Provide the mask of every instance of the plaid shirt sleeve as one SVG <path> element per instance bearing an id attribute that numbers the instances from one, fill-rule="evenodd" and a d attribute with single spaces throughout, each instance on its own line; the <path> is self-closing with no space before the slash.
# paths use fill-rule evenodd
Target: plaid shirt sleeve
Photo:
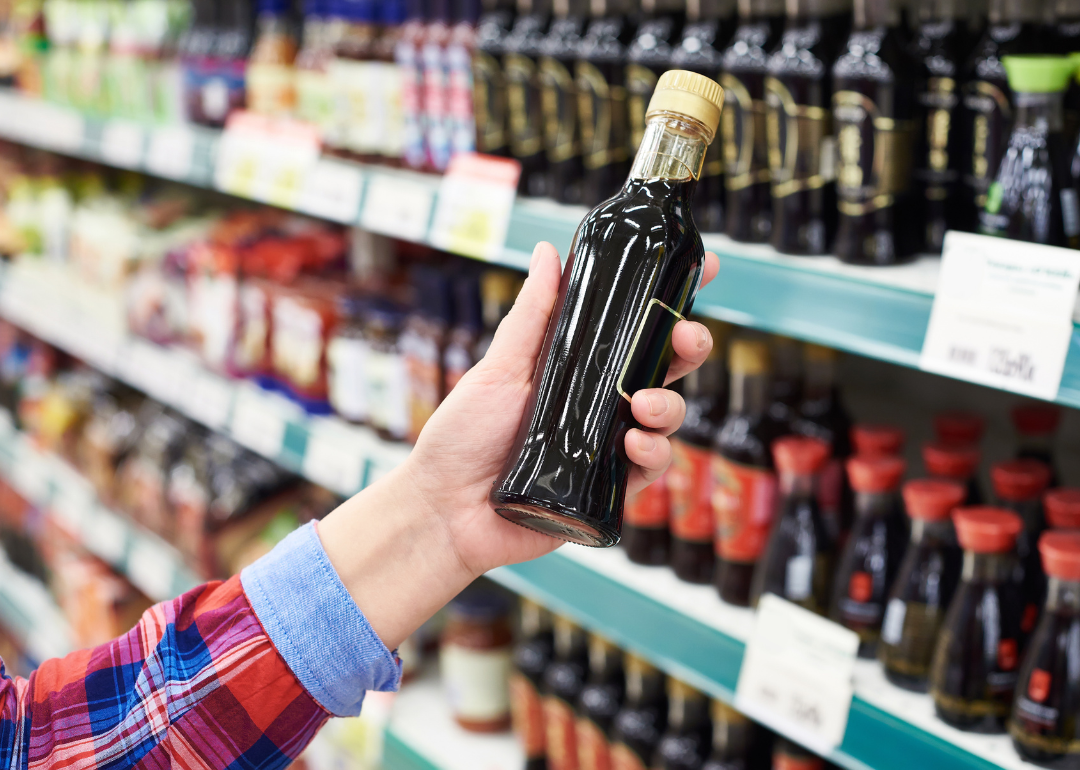
<path id="1" fill-rule="evenodd" d="M 205 584 L 172 601 L 151 607 L 132 631 L 111 643 L 43 663 L 27 680 L 0 676 L 0 768 L 15 770 L 58 768 L 184 768 L 195 770 L 282 768 L 297 756 L 331 715 L 358 714 L 365 689 L 395 690 L 400 680 L 400 662 L 380 643 L 330 565 L 313 526 L 296 531 L 265 557 L 228 582 Z"/>

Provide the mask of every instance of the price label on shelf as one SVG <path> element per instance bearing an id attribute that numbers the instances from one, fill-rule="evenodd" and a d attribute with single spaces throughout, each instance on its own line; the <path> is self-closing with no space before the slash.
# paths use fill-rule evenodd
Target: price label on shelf
<path id="1" fill-rule="evenodd" d="M 432 227 L 431 240 L 434 245 L 444 250 L 480 259 L 493 260 L 499 256 L 504 246 L 521 170 L 520 163 L 514 160 L 464 152 L 453 158 L 441 183 Z"/>
<path id="2" fill-rule="evenodd" d="M 185 125 L 179 125 L 156 128 L 152 131 L 145 161 L 146 169 L 153 174 L 172 179 L 182 180 L 187 179 L 191 172 L 195 148 L 195 133 Z"/>
<path id="3" fill-rule="evenodd" d="M 148 536 L 140 536 L 133 542 L 128 557 L 126 574 L 133 584 L 153 600 L 160 601 L 172 598 L 172 590 L 176 569 L 179 563 L 179 557 L 173 550 L 155 538 Z"/>
<path id="4" fill-rule="evenodd" d="M 116 515 L 101 506 L 97 506 L 92 510 L 93 515 L 89 520 L 83 531 L 83 542 L 87 549 L 106 562 L 115 566 L 121 564 L 127 551 L 129 530 L 128 526 Z"/>
<path id="5" fill-rule="evenodd" d="M 319 160 L 306 174 L 297 206 L 299 210 L 315 216 L 349 224 L 355 222 L 359 214 L 363 177 L 359 169 L 343 163 L 325 160 Z"/>
<path id="6" fill-rule="evenodd" d="M 214 184 L 222 191 L 286 208 L 296 208 L 306 176 L 319 158 L 320 142 L 317 128 L 307 123 L 235 111 L 229 118 L 219 143 L 215 166 Z"/>
<path id="7" fill-rule="evenodd" d="M 401 176 L 384 174 L 375 176 L 369 182 L 365 193 L 360 225 L 366 230 L 410 241 L 423 241 L 427 236 L 435 190 L 431 184 Z"/>
<path id="8" fill-rule="evenodd" d="M 187 388 L 182 408 L 188 415 L 212 429 L 217 430 L 224 428 L 227 424 L 232 406 L 235 386 L 227 380 L 220 376 L 196 367 Z"/>
<path id="9" fill-rule="evenodd" d="M 231 422 L 231 434 L 235 440 L 267 458 L 275 459 L 280 455 L 284 441 L 286 426 L 286 418 L 279 406 L 268 395 L 257 392 L 248 387 L 238 389 Z"/>
<path id="10" fill-rule="evenodd" d="M 769 593 L 760 600 L 753 630 L 747 643 L 736 691 L 736 706 L 746 714 L 819 753 L 825 754 L 840 745 L 844 736 L 853 693 L 852 679 L 859 643 L 856 633 Z"/>
<path id="11" fill-rule="evenodd" d="M 354 436 L 329 428 L 327 429 L 313 429 L 309 434 L 302 464 L 303 475 L 309 479 L 342 495 L 352 495 L 358 491 L 362 482 L 367 453 L 361 441 Z"/>
<path id="12" fill-rule="evenodd" d="M 1073 330 L 1073 312 L 1080 279 L 1080 253 L 1072 250 L 952 231 L 946 234 L 939 282 L 920 359 L 920 367 L 924 370 L 1047 400 L 1056 399 Z"/>
<path id="13" fill-rule="evenodd" d="M 100 154 L 102 159 L 106 164 L 131 169 L 138 167 L 143 158 L 144 142 L 144 133 L 141 126 L 133 122 L 122 120 L 110 120 L 105 126 L 102 133 L 100 148 Z"/>

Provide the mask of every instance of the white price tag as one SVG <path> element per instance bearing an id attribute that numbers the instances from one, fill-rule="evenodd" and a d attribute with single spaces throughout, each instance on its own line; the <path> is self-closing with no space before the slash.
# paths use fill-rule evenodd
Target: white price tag
<path id="1" fill-rule="evenodd" d="M 299 200 L 303 184 L 309 171 L 318 160 L 320 150 L 319 131 L 312 125 L 286 119 L 278 119 L 246 112 L 236 112 L 231 115 L 219 143 L 215 167 L 215 185 L 223 191 L 285 208 L 295 208 Z"/>
<path id="2" fill-rule="evenodd" d="M 179 557 L 173 550 L 153 537 L 142 536 L 133 541 L 127 564 L 127 576 L 135 586 L 154 601 L 162 601 L 173 598 L 172 591 L 175 573 L 180 565 Z"/>
<path id="3" fill-rule="evenodd" d="M 283 445 L 287 421 L 278 406 L 270 397 L 247 388 L 239 389 L 234 405 L 231 426 L 232 437 L 241 444 L 274 461 L 279 455 Z"/>
<path id="4" fill-rule="evenodd" d="M 921 369 L 1047 400 L 1056 398 L 1073 329 L 1072 315 L 1080 282 L 1080 253 L 1072 250 L 952 231 L 946 234 L 940 278 L 920 359 Z"/>
<path id="5" fill-rule="evenodd" d="M 195 150 L 195 135 L 191 129 L 183 125 L 176 125 L 153 129 L 145 161 L 146 169 L 153 174 L 172 179 L 185 180 L 190 174 Z"/>
<path id="6" fill-rule="evenodd" d="M 185 390 L 186 396 L 182 408 L 190 416 L 213 430 L 220 430 L 227 425 L 233 401 L 235 386 L 224 378 L 205 370 L 196 368 L 192 379 Z"/>
<path id="7" fill-rule="evenodd" d="M 442 179 L 430 237 L 432 244 L 444 250 L 476 258 L 490 260 L 496 259 L 503 250 L 521 169 L 516 160 L 466 153 L 454 157 Z"/>
<path id="8" fill-rule="evenodd" d="M 138 167 L 143 157 L 144 141 L 144 133 L 142 127 L 138 124 L 122 120 L 111 120 L 105 126 L 103 130 L 100 147 L 100 156 L 105 163 L 114 166 L 132 169 Z"/>
<path id="9" fill-rule="evenodd" d="M 355 222 L 358 217 L 363 180 L 363 176 L 360 170 L 345 164 L 326 160 L 319 160 L 306 174 L 297 207 L 300 211 L 319 217 L 349 224 Z"/>
<path id="10" fill-rule="evenodd" d="M 314 430 L 309 433 L 302 464 L 302 474 L 310 480 L 342 495 L 351 495 L 359 491 L 363 478 L 366 453 L 358 442 L 349 436 L 342 435 L 336 436 L 330 431 Z"/>
<path id="11" fill-rule="evenodd" d="M 121 564 L 128 547 L 129 526 L 115 514 L 100 506 L 93 508 L 92 514 L 83 531 L 83 541 L 86 548 L 101 559 L 114 566 Z"/>
<path id="12" fill-rule="evenodd" d="M 751 637 L 747 643 L 736 691 L 736 707 L 751 717 L 821 754 L 827 754 L 842 743 L 853 693 L 852 679 L 859 641 L 854 632 L 771 594 L 766 594 L 760 600 Z"/>
<path id="13" fill-rule="evenodd" d="M 370 180 L 365 194 L 360 224 L 366 230 L 409 241 L 422 241 L 426 238 L 436 189 L 430 184 L 399 176 L 377 175 Z"/>

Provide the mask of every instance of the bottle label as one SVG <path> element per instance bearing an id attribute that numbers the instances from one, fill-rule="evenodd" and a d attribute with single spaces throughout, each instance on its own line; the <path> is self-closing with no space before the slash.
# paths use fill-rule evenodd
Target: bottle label
<path id="1" fill-rule="evenodd" d="M 295 84 L 293 67 L 280 64 L 255 64 L 248 64 L 246 76 L 247 93 L 246 97 L 249 110 L 259 114 L 277 116 L 290 116 L 295 108 Z"/>
<path id="2" fill-rule="evenodd" d="M 579 718 L 576 725 L 576 735 L 578 747 L 578 762 L 579 770 L 611 770 L 610 748 L 607 738 L 598 726 L 591 720 L 584 718 Z"/>
<path id="3" fill-rule="evenodd" d="M 927 156 L 923 160 L 926 175 L 930 184 L 927 188 L 927 197 L 938 201 L 944 198 L 946 191 L 941 185 L 954 180 L 956 174 L 950 170 L 949 143 L 949 135 L 953 128 L 952 120 L 955 109 L 959 101 L 956 81 L 951 78 L 939 77 L 932 77 L 927 80 L 926 90 L 919 94 L 919 101 L 926 114 L 925 139 Z"/>
<path id="4" fill-rule="evenodd" d="M 611 749 L 611 770 L 648 770 L 644 760 L 637 755 L 630 747 L 622 743 L 615 743 Z"/>
<path id="5" fill-rule="evenodd" d="M 625 160 L 628 155 L 626 135 L 626 91 L 625 87 L 608 82 L 601 71 L 589 62 L 579 61 L 576 66 L 576 76 L 583 162 L 587 169 L 595 169 Z"/>
<path id="6" fill-rule="evenodd" d="M 969 82 L 964 89 L 964 105 L 971 117 L 970 135 L 967 139 L 971 149 L 970 166 L 963 181 L 974 190 L 976 208 L 981 211 L 986 205 L 989 187 L 995 176 L 1007 145 L 1013 116 L 1009 97 L 1005 89 L 992 82 L 981 80 Z"/>
<path id="7" fill-rule="evenodd" d="M 672 459 L 667 476 L 670 503 L 671 531 L 673 536 L 684 541 L 698 543 L 712 543 L 714 530 L 713 495 L 713 481 L 710 465 L 714 456 L 709 450 L 693 446 L 676 438 L 671 438 Z"/>
<path id="8" fill-rule="evenodd" d="M 674 327 L 685 316 L 654 297 L 648 304 L 635 336 L 616 386 L 618 393 L 629 402 L 633 394 L 643 389 L 649 389 L 661 384 L 673 354 L 671 339 Z M 700 270 L 698 277 L 700 283 L 701 274 Z"/>
<path id="9" fill-rule="evenodd" d="M 810 598 L 812 591 L 812 582 L 814 567 L 814 556 L 809 554 L 800 554 L 789 558 L 785 567 L 785 593 L 784 598 L 797 602 Z"/>
<path id="10" fill-rule="evenodd" d="M 875 632 L 882 620 L 883 608 L 879 601 L 874 601 L 874 577 L 868 572 L 859 570 L 852 573 L 848 581 L 848 595 L 840 600 L 839 607 L 842 622 L 849 628 L 860 632 L 860 638 L 867 642 L 876 636 Z"/>
<path id="11" fill-rule="evenodd" d="M 543 58 L 540 64 L 540 71 L 544 134 L 544 143 L 548 160 L 554 163 L 566 161 L 579 154 L 577 123 L 578 117 L 578 103 L 576 87 L 573 77 L 567 68 L 560 62 L 550 58 Z"/>
<path id="12" fill-rule="evenodd" d="M 535 61 L 529 57 L 517 54 L 507 54 L 504 60 L 510 149 L 513 155 L 518 158 L 535 156 L 544 150 L 544 129 L 546 113 L 542 105 L 542 96 L 538 81 L 539 77 Z"/>
<path id="13" fill-rule="evenodd" d="M 269 338 L 270 330 L 268 314 L 268 299 L 262 285 L 245 283 L 240 285 L 238 301 L 238 333 L 234 358 L 235 365 L 242 372 L 247 373 L 260 372 L 264 369 L 270 342 Z"/>
<path id="14" fill-rule="evenodd" d="M 369 408 L 364 378 L 368 363 L 369 346 L 366 340 L 359 338 L 336 337 L 330 343 L 327 350 L 329 399 L 336 412 L 351 421 L 360 422 L 367 420 L 369 415 Z"/>
<path id="15" fill-rule="evenodd" d="M 714 482 L 713 505 L 716 511 L 716 537 L 717 553 L 722 559 L 744 563 L 751 563 L 757 560 L 763 550 L 772 523 L 777 495 L 776 475 L 769 470 L 734 463 L 718 455 L 712 455 L 712 473 Z"/>
<path id="16" fill-rule="evenodd" d="M 332 80 L 328 72 L 313 70 L 297 70 L 296 75 L 297 101 L 297 117 L 301 120 L 311 123 L 319 128 L 323 144 L 327 146 L 337 146 L 337 128 L 335 94 Z"/>
<path id="17" fill-rule="evenodd" d="M 798 104 L 788 88 L 777 78 L 770 77 L 765 79 L 767 115 L 768 158 L 772 184 L 772 193 L 775 198 L 783 198 L 799 192 L 821 188 L 835 177 L 834 145 L 831 128 L 831 114 L 829 108 Z"/>
<path id="18" fill-rule="evenodd" d="M 372 350 L 367 358 L 366 381 L 368 400 L 372 424 L 396 438 L 405 439 L 409 426 L 409 377 L 404 357 L 401 353 Z"/>
<path id="19" fill-rule="evenodd" d="M 545 757 L 545 735 L 543 705 L 539 692 L 533 683 L 525 676 L 519 673 L 512 673 L 509 680 L 510 690 L 510 700 L 513 730 L 524 750 L 527 759 L 532 760 Z"/>
<path id="20" fill-rule="evenodd" d="M 721 116 L 721 134 L 724 158 L 726 187 L 730 190 L 740 190 L 758 183 L 768 183 L 770 179 L 767 147 L 765 105 L 761 99 L 753 99 L 747 86 L 737 77 L 729 73 L 721 75 L 720 82 L 724 89 L 724 106 Z"/>
<path id="21" fill-rule="evenodd" d="M 498 60 L 487 52 L 478 50 L 474 54 L 472 63 L 473 75 L 473 96 L 475 119 L 477 130 L 477 150 L 482 153 L 497 153 L 507 146 L 506 126 L 507 120 L 507 92 L 504 86 L 503 74 Z"/>
<path id="22" fill-rule="evenodd" d="M 645 116 L 649 102 L 654 91 L 658 78 L 657 74 L 651 68 L 637 64 L 626 65 L 627 115 L 629 121 L 630 139 L 630 147 L 636 149 L 640 144 L 644 134 L 646 121 Z"/>
<path id="23" fill-rule="evenodd" d="M 578 764 L 575 722 L 575 715 L 570 705 L 555 696 L 545 696 L 544 701 L 544 720 L 546 736 L 546 748 L 548 770 L 578 770 Z"/>
<path id="24" fill-rule="evenodd" d="M 335 93 L 337 117 L 336 122 L 341 128 L 340 142 L 342 146 L 356 153 L 370 154 L 378 151 L 380 131 L 377 126 L 377 113 L 375 109 L 375 92 L 378 81 L 373 63 L 343 59 L 336 59 L 330 63 L 329 70 Z"/>
<path id="25" fill-rule="evenodd" d="M 274 303 L 272 313 L 272 342 L 271 347 L 274 370 L 300 388 L 308 388 L 315 384 L 321 373 L 324 325 L 320 314 L 288 297 L 279 297 Z"/>
<path id="26" fill-rule="evenodd" d="M 669 491 L 667 485 L 667 473 L 659 479 L 644 489 L 634 494 L 628 494 L 624 504 L 624 523 L 635 527 L 649 529 L 658 529 L 666 527 L 669 519 Z"/>
<path id="27" fill-rule="evenodd" d="M 479 721 L 494 721 L 507 716 L 510 706 L 508 682 L 511 666 L 511 652 L 509 648 L 480 650 L 443 642 L 440 654 L 441 677 L 452 712 L 458 717 Z"/>
<path id="28" fill-rule="evenodd" d="M 883 116 L 875 103 L 863 94 L 853 91 L 839 91 L 834 96 L 834 119 L 836 123 L 838 151 L 837 187 L 839 212 L 847 216 L 861 216 L 892 206 L 897 195 L 905 191 L 910 183 L 913 132 L 910 123 Z"/>
<path id="29" fill-rule="evenodd" d="M 1049 672 L 1042 669 L 1033 670 L 1028 682 L 1027 694 L 1030 699 L 1038 703 L 1043 703 L 1048 697 L 1052 680 Z"/>

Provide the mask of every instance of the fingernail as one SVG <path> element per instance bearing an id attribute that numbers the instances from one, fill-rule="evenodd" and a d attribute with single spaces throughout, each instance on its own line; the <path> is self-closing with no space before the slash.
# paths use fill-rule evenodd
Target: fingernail
<path id="1" fill-rule="evenodd" d="M 710 337 L 706 328 L 701 324 L 696 324 L 698 340 L 697 345 L 699 350 L 703 350 L 707 349 L 710 343 Z"/>
<path id="2" fill-rule="evenodd" d="M 662 394 L 648 394 L 647 398 L 649 403 L 651 415 L 656 416 L 660 415 L 667 411 L 668 407 L 667 399 Z"/>
<path id="3" fill-rule="evenodd" d="M 537 264 L 539 260 L 540 250 L 543 243 L 538 243 L 534 248 L 531 259 L 529 267 L 530 274 L 534 268 Z"/>
<path id="4" fill-rule="evenodd" d="M 639 448 L 645 452 L 651 452 L 656 446 L 656 441 L 653 436 L 646 432 L 640 432 L 638 440 Z"/>

